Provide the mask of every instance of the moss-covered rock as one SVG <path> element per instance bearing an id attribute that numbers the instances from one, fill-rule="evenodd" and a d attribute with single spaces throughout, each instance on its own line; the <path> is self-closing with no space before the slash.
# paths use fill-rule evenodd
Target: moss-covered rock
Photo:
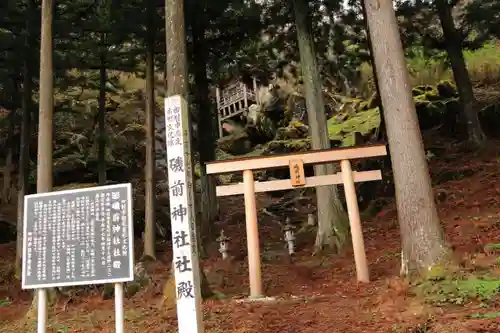
<path id="1" fill-rule="evenodd" d="M 455 85 L 455 84 L 448 80 L 443 80 L 438 83 L 436 87 L 437 90 L 439 95 L 443 98 L 447 98 L 458 97 L 457 93 L 457 89 Z"/>
<path id="2" fill-rule="evenodd" d="M 427 92 L 430 92 L 434 90 L 434 87 L 433 87 L 429 85 L 419 85 L 421 86 L 417 86 L 412 89 L 412 95 L 414 96 L 418 96 L 423 95 Z"/>
<path id="3" fill-rule="evenodd" d="M 330 140 L 341 142 L 341 146 L 352 146 L 356 144 L 356 132 L 364 136 L 368 136 L 374 133 L 379 128 L 381 121 L 379 108 L 359 112 L 354 115 L 341 118 L 340 122 L 338 117 L 333 117 L 327 120 L 328 131 Z"/>
<path id="4" fill-rule="evenodd" d="M 307 138 L 303 139 L 276 140 L 271 141 L 267 144 L 266 149 L 262 152 L 262 156 L 263 155 L 284 154 L 294 152 L 305 151 L 310 150 L 311 146 L 310 147 L 311 141 Z"/>
<path id="5" fill-rule="evenodd" d="M 245 154 L 251 151 L 252 144 L 249 138 L 249 133 L 242 131 L 241 132 L 232 134 L 221 138 L 217 141 L 217 145 L 221 150 L 230 154 L 236 155 L 240 155 Z"/>
<path id="6" fill-rule="evenodd" d="M 308 126 L 297 120 L 293 120 L 287 127 L 280 128 L 276 131 L 275 140 L 280 140 L 299 139 L 307 137 L 309 129 Z"/>

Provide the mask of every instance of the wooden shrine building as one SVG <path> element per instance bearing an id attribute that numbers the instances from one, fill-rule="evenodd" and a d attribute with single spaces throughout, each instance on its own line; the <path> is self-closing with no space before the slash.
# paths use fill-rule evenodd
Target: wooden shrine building
<path id="1" fill-rule="evenodd" d="M 219 131 L 219 137 L 223 137 L 223 123 L 228 120 L 240 116 L 247 116 L 250 105 L 258 103 L 257 88 L 257 83 L 255 77 L 253 80 L 253 89 L 249 89 L 244 82 L 238 81 L 229 85 L 222 90 L 217 87 L 216 92 Z"/>

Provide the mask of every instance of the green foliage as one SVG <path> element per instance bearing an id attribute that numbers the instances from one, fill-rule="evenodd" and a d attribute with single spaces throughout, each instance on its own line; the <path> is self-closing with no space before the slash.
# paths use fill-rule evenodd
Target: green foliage
<path id="1" fill-rule="evenodd" d="M 473 0 L 468 2 L 467 6 L 465 8 L 465 17 L 468 23 L 476 29 L 481 32 L 490 35 L 490 37 L 499 38 L 500 36 L 500 18 L 498 17 L 498 13 L 500 10 L 500 3 L 496 0 Z"/>
<path id="2" fill-rule="evenodd" d="M 465 50 L 464 55 L 467 62 L 467 67 L 473 82 L 477 85 L 481 85 L 485 86 L 492 85 L 496 85 L 500 79 L 500 44 L 496 41 L 486 43 L 482 48 L 475 50 Z"/>
<path id="3" fill-rule="evenodd" d="M 469 73 L 474 84 L 477 86 L 496 84 L 500 79 L 500 45 L 496 42 L 488 42 L 482 47 L 476 50 L 468 50 L 464 51 L 464 55 Z M 408 57 L 407 60 L 411 81 L 413 86 L 424 85 L 433 85 L 442 80 L 453 80 L 453 76 L 450 69 L 442 63 L 441 56 L 433 57 L 427 57 L 421 48 L 419 52 L 415 51 L 412 57 Z M 370 64 L 364 63 L 361 68 L 361 86 L 364 93 L 366 94 L 374 90 L 372 70 Z"/>
<path id="4" fill-rule="evenodd" d="M 372 108 L 374 109 L 361 110 L 350 116 L 348 112 L 329 118 L 327 122 L 330 140 L 341 141 L 341 146 L 352 146 L 356 144 L 355 139 L 355 134 L 359 133 L 363 135 L 369 135 L 379 128 L 381 120 L 380 113 L 378 108 Z"/>
<path id="5" fill-rule="evenodd" d="M 500 312 L 495 312 L 495 313 L 477 314 L 475 314 L 471 315 L 471 318 L 478 319 L 491 319 L 500 318 Z"/>
<path id="6" fill-rule="evenodd" d="M 6 307 L 12 304 L 12 301 L 8 298 L 4 298 L 6 299 L 0 299 L 0 308 L 5 307 Z"/>
<path id="7" fill-rule="evenodd" d="M 490 301 L 500 294 L 500 280 L 497 278 L 485 276 L 450 277 L 444 276 L 439 279 L 429 279 L 418 284 L 415 288 L 416 294 L 423 297 L 429 302 L 436 305 L 454 304 L 461 305 L 473 300 L 484 302 Z"/>

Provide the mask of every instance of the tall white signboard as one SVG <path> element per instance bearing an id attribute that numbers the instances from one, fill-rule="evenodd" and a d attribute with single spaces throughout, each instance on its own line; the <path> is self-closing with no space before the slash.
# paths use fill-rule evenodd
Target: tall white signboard
<path id="1" fill-rule="evenodd" d="M 166 142 L 167 148 L 170 212 L 173 250 L 173 262 L 175 273 L 179 333 L 203 333 L 201 303 L 200 276 L 198 259 L 194 199 L 194 189 L 192 181 L 192 163 L 190 141 L 190 130 L 189 117 L 186 102 L 179 94 L 165 99 Z"/>

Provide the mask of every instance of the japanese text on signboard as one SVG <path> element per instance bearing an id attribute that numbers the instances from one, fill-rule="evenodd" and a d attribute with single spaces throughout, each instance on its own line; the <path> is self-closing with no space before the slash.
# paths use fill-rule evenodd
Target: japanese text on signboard
<path id="1" fill-rule="evenodd" d="M 132 233 L 130 191 L 130 184 L 91 188 L 83 190 L 65 191 L 27 196 L 25 201 L 23 273 L 23 288 L 33 288 L 81 284 L 106 283 L 113 281 L 126 281 L 132 279 Z"/>

